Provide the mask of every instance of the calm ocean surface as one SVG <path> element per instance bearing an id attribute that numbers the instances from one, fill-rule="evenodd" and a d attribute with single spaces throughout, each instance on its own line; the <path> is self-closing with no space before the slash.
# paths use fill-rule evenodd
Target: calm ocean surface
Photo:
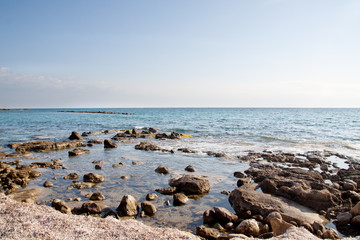
<path id="1" fill-rule="evenodd" d="M 220 193 L 224 191 L 232 191 L 236 186 L 236 180 L 233 175 L 233 171 L 244 171 L 249 167 L 249 163 L 243 163 L 235 156 L 246 155 L 248 150 L 258 151 L 269 150 L 302 153 L 313 150 L 327 150 L 343 154 L 358 160 L 360 159 L 360 109 L 269 109 L 247 108 L 232 109 L 224 108 L 196 108 L 144 109 L 136 108 L 132 109 L 33 109 L 25 111 L 0 111 L 0 145 L 4 148 L 0 151 L 13 152 L 6 145 L 11 142 L 22 142 L 36 140 L 66 141 L 72 131 L 83 132 L 114 129 L 125 129 L 153 127 L 163 132 L 178 132 L 192 135 L 192 138 L 183 138 L 179 140 L 129 139 L 123 142 L 118 142 L 118 148 L 107 150 L 101 145 L 86 147 L 91 153 L 72 158 L 68 157 L 68 150 L 46 153 L 34 153 L 28 158 L 23 158 L 23 165 L 36 161 L 47 161 L 60 158 L 67 169 L 38 169 L 43 175 L 31 181 L 27 188 L 38 188 L 42 189 L 37 201 L 50 205 L 51 200 L 55 198 L 66 200 L 74 207 L 79 207 L 89 199 L 85 197 L 90 192 L 101 191 L 107 198 L 101 203 L 115 210 L 124 194 L 131 194 L 140 202 L 145 200 L 146 193 L 156 193 L 155 189 L 169 186 L 168 183 L 172 176 L 188 173 L 183 169 L 190 164 L 196 168 L 196 172 L 191 174 L 204 176 L 210 181 L 211 189 L 207 195 L 191 200 L 186 205 L 179 207 L 165 205 L 165 201 L 172 201 L 172 197 L 159 194 L 154 203 L 157 209 L 156 217 L 140 219 L 145 223 L 154 226 L 164 226 L 173 227 L 194 232 L 196 227 L 202 224 L 202 214 L 206 210 L 219 205 L 233 211 L 228 202 L 228 196 Z M 94 188 L 81 190 L 75 189 L 67 190 L 72 181 L 62 179 L 71 172 L 75 172 L 82 176 L 87 173 L 94 172 L 105 176 L 105 180 Z M 135 150 L 134 146 L 141 141 L 152 141 L 164 148 L 173 149 L 186 147 L 197 152 L 192 154 L 179 152 L 174 153 L 150 152 Z M 134 115 L 114 115 L 58 112 L 60 110 L 76 110 L 126 112 L 134 113 Z M 84 139 L 110 139 L 115 133 L 94 134 Z M 163 176 L 154 171 L 159 165 L 170 167 L 171 174 Z M 226 153 L 230 158 L 217 158 L 207 155 L 205 151 L 210 151 Z M 93 160 L 103 160 L 102 170 L 94 170 Z M 44 181 L 52 181 L 55 185 L 50 188 L 42 188 Z M 335 157 L 332 161 L 337 161 L 339 166 L 347 167 L 343 160 Z M 112 164 L 124 162 L 124 166 L 113 169 Z M 66 199 L 80 197 L 82 202 L 75 202 Z M 131 161 L 140 161 L 144 164 L 134 166 Z M 128 180 L 123 180 L 121 176 L 128 176 Z"/>
<path id="2" fill-rule="evenodd" d="M 238 108 L 234 109 L 230 108 L 148 108 L 142 109 L 138 108 L 128 109 L 65 109 L 69 110 L 108 111 L 136 113 L 134 115 L 116 115 L 69 113 L 57 112 L 62 109 L 34 109 L 26 111 L 6 111 L 0 112 L 0 144 L 5 145 L 10 142 L 45 139 L 54 140 L 65 140 L 73 130 L 80 132 L 113 129 L 127 129 L 149 127 L 154 127 L 164 132 L 175 131 L 192 135 L 194 138 L 184 140 L 181 144 L 195 150 L 212 151 L 221 151 L 233 156 L 240 151 L 249 150 L 262 150 L 266 149 L 275 150 L 301 151 L 314 150 L 331 150 L 355 157 L 360 158 L 360 109 L 300 109 Z"/>

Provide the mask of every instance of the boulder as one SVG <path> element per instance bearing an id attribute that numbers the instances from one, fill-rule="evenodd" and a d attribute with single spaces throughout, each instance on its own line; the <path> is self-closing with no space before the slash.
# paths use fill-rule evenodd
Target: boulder
<path id="1" fill-rule="evenodd" d="M 103 182 L 105 178 L 104 177 L 104 176 L 98 174 L 92 173 L 88 173 L 83 176 L 83 180 L 84 182 L 97 183 Z"/>
<path id="2" fill-rule="evenodd" d="M 157 197 L 158 196 L 154 193 L 148 193 L 146 196 L 146 200 L 151 201 L 155 200 Z"/>
<path id="3" fill-rule="evenodd" d="M 176 206 L 180 206 L 186 204 L 189 200 L 189 199 L 185 194 L 181 193 L 177 193 L 173 195 L 173 205 Z"/>
<path id="4" fill-rule="evenodd" d="M 130 195 L 124 195 L 122 199 L 120 204 L 116 210 L 120 217 L 121 216 L 137 216 L 139 210 L 138 203 L 134 197 Z"/>
<path id="5" fill-rule="evenodd" d="M 65 202 L 59 199 L 54 199 L 52 202 L 51 206 L 57 210 L 63 213 L 67 214 L 71 214 L 72 208 Z"/>
<path id="6" fill-rule="evenodd" d="M 20 153 L 31 152 L 45 152 L 62 150 L 70 148 L 74 148 L 84 146 L 84 144 L 80 141 L 76 141 L 72 141 L 56 142 L 54 143 L 50 141 L 33 141 L 25 143 L 15 145 L 16 147 L 16 152 L 22 152 Z"/>
<path id="7" fill-rule="evenodd" d="M 217 229 L 205 227 L 206 226 L 202 225 L 196 228 L 196 234 L 207 239 L 216 239 L 220 234 L 218 230 Z"/>
<path id="8" fill-rule="evenodd" d="M 251 183 L 251 179 L 249 178 L 239 178 L 237 182 L 237 186 L 240 187 L 245 184 L 250 183 Z"/>
<path id="9" fill-rule="evenodd" d="M 80 148 L 76 148 L 68 152 L 68 154 L 70 157 L 75 156 L 83 155 L 83 154 L 91 152 L 89 151 L 91 150 Z"/>
<path id="10" fill-rule="evenodd" d="M 105 197 L 102 193 L 98 192 L 93 193 L 90 197 L 90 200 L 97 201 L 102 201 L 106 198 Z"/>
<path id="11" fill-rule="evenodd" d="M 170 173 L 170 172 L 169 168 L 162 166 L 158 166 L 155 170 L 155 172 L 163 174 L 166 174 Z"/>
<path id="12" fill-rule="evenodd" d="M 215 218 L 218 222 L 223 223 L 234 222 L 239 218 L 234 214 L 230 212 L 230 211 L 225 208 L 221 207 L 214 207 Z"/>
<path id="13" fill-rule="evenodd" d="M 107 139 L 105 140 L 104 141 L 104 148 L 117 148 L 117 144 L 112 141 L 108 139 Z"/>
<path id="14" fill-rule="evenodd" d="M 181 191 L 187 194 L 203 194 L 209 192 L 210 188 L 210 184 L 208 180 L 193 176 L 187 175 L 185 175 L 177 179 L 171 179 L 170 184 L 170 186 L 175 187 L 176 187 L 178 191 Z"/>
<path id="15" fill-rule="evenodd" d="M 80 211 L 84 213 L 95 214 L 100 214 L 102 210 L 101 206 L 96 203 L 92 202 L 86 202 L 88 203 L 83 203 L 80 209 Z"/>
<path id="16" fill-rule="evenodd" d="M 351 216 L 355 216 L 360 215 L 360 202 L 358 202 L 350 211 L 350 213 L 353 215 Z"/>
<path id="17" fill-rule="evenodd" d="M 239 233 L 249 236 L 255 236 L 253 237 L 259 236 L 260 232 L 260 229 L 257 221 L 253 219 L 247 219 L 243 221 L 235 228 L 235 230 L 238 234 Z"/>
<path id="18" fill-rule="evenodd" d="M 192 165 L 188 165 L 185 169 L 186 171 L 191 172 L 195 172 L 196 170 L 195 169 Z"/>
<path id="19" fill-rule="evenodd" d="M 238 216 L 241 216 L 249 210 L 253 216 L 258 214 L 264 217 L 275 211 L 280 213 L 283 219 L 288 222 L 294 221 L 300 225 L 305 222 L 312 224 L 312 223 L 317 222 L 322 223 L 323 221 L 321 217 L 318 214 L 304 211 L 304 212 L 298 208 L 293 206 L 295 203 L 288 203 L 281 199 L 274 196 L 256 191 L 257 184 L 252 183 L 246 184 L 232 191 L 229 197 L 229 201 L 233 209 L 234 209 Z"/>
<path id="20" fill-rule="evenodd" d="M 75 131 L 73 131 L 69 137 L 70 140 L 82 140 L 82 138 L 80 134 Z"/>
<path id="21" fill-rule="evenodd" d="M 147 216 L 154 216 L 156 212 L 157 211 L 155 206 L 149 201 L 145 201 L 141 203 L 142 212 L 143 210 Z"/>

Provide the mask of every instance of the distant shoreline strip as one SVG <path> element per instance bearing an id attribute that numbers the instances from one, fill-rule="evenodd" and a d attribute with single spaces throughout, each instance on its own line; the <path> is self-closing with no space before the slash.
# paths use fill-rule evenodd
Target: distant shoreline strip
<path id="1" fill-rule="evenodd" d="M 0 111 L 19 111 L 26 110 L 30 110 L 30 108 L 16 108 L 12 109 L 4 108 L 0 108 Z"/>
<path id="2" fill-rule="evenodd" d="M 129 113 L 113 112 L 97 111 L 67 111 L 63 110 L 65 111 L 57 111 L 59 112 L 74 113 L 90 113 L 105 114 L 123 115 L 134 115 L 134 113 Z"/>

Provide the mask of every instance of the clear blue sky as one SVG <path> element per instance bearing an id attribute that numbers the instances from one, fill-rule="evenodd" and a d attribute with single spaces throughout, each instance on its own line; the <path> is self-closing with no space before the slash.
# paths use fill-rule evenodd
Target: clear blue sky
<path id="1" fill-rule="evenodd" d="M 224 1 L 202 0 L 172 1 L 160 0 L 97 0 L 62 0 L 54 1 L 44 0 L 26 1 L 0 0 L 0 107 L 300 107 L 360 107 L 360 0 L 228 0 Z"/>

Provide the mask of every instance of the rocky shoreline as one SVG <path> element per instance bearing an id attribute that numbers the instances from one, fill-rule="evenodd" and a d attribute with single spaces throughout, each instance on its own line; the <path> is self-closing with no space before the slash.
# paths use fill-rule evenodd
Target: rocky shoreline
<path id="1" fill-rule="evenodd" d="M 248 162 L 250 167 L 244 172 L 233 172 L 237 187 L 231 191 L 224 191 L 224 194 L 229 195 L 229 202 L 235 213 L 223 207 L 215 206 L 211 209 L 205 210 L 203 214 L 203 225 L 197 227 L 196 231 L 197 235 L 209 239 L 227 239 L 244 236 L 262 238 L 268 238 L 280 236 L 293 227 L 303 227 L 317 237 L 327 239 L 336 239 L 340 238 L 336 230 L 324 226 L 331 220 L 336 226 L 338 231 L 347 236 L 360 236 L 360 163 L 356 160 L 343 155 L 327 151 L 311 152 L 300 154 L 264 151 L 265 152 L 250 152 L 246 155 L 240 155 L 236 158 L 242 162 Z M 6 159 L 0 162 L 0 169 L 1 191 L 5 191 L 6 195 L 24 202 L 35 202 L 36 194 L 17 190 L 27 187 L 28 183 L 42 174 L 36 168 L 46 168 L 53 169 L 66 168 L 58 158 L 47 162 L 34 161 L 30 164 L 21 164 L 21 160 L 11 160 L 15 158 L 28 157 L 34 152 L 48 152 L 68 149 L 68 157 L 74 157 L 84 154 L 89 154 L 91 150 L 83 148 L 103 143 L 104 149 L 118 148 L 118 142 L 142 138 L 147 139 L 175 141 L 185 137 L 191 136 L 174 132 L 170 133 L 162 133 L 154 128 L 149 128 L 140 132 L 136 129 L 119 131 L 119 130 L 106 131 L 106 133 L 116 133 L 109 139 L 102 140 L 92 139 L 83 139 L 98 132 L 71 133 L 68 141 L 57 142 L 45 141 L 35 141 L 23 143 L 9 143 L 9 147 L 16 150 L 12 153 L 0 152 L 0 159 Z M 110 208 L 105 208 L 100 204 L 106 197 L 100 191 L 88 196 L 90 201 L 84 203 L 78 208 L 71 207 L 66 201 L 59 199 L 54 199 L 51 204 L 53 208 L 65 214 L 90 215 L 101 217 L 111 216 L 119 218 L 153 217 L 157 212 L 157 208 L 152 201 L 158 197 L 155 193 L 149 193 L 146 197 L 146 201 L 138 202 L 132 195 L 124 195 L 115 211 Z M 208 193 L 212 186 L 206 178 L 190 174 L 184 174 L 180 176 L 172 176 L 169 183 L 169 187 L 154 189 L 158 193 L 172 196 L 172 205 L 177 206 L 187 205 L 189 198 L 200 198 Z M 75 172 L 63 177 L 73 181 L 69 189 L 91 189 L 104 181 L 104 176 L 91 172 L 83 175 L 80 182 L 81 177 Z M 187 148 L 165 149 L 150 141 L 144 141 L 135 145 L 135 150 L 151 151 L 172 154 L 180 153 L 189 154 L 196 154 L 197 152 Z M 208 151 L 207 156 L 228 159 L 225 153 Z M 166 175 L 171 171 L 165 166 L 160 166 L 153 170 L 159 174 Z M 341 169 L 331 158 L 341 159 L 348 169 Z M 44 182 L 44 188 L 51 188 L 54 178 Z M 311 213 L 301 211 L 301 206 L 305 206 L 315 211 Z M 197 172 L 193 166 L 187 166 L 185 170 L 190 173 Z M 101 163 L 96 161 L 95 169 L 102 169 Z M 120 167 L 125 163 L 113 164 L 113 168 Z M 138 161 L 132 161 L 132 165 L 143 164 Z M 21 196 L 21 192 L 29 194 Z M 171 201 L 164 203 L 170 205 Z"/>
<path id="2" fill-rule="evenodd" d="M 30 108 L 0 108 L 0 111 L 17 111 L 30 110 Z"/>

